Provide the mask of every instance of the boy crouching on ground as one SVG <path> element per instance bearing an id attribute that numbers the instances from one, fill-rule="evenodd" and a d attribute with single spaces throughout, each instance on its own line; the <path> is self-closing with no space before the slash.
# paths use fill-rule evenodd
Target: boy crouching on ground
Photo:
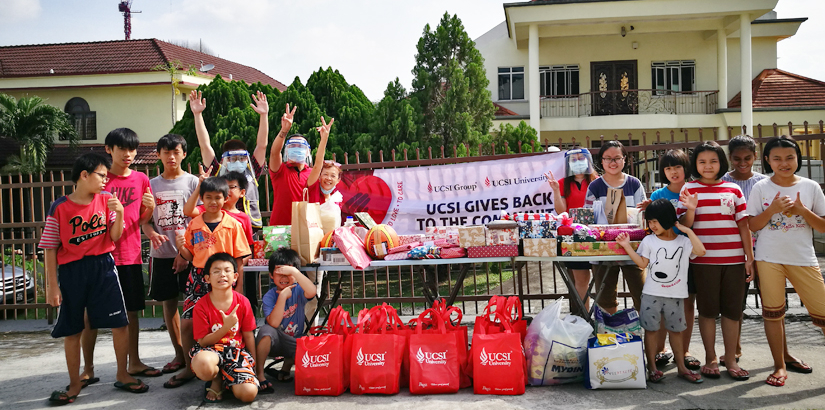
<path id="1" fill-rule="evenodd" d="M 47 280 L 47 301 L 54 307 L 60 306 L 56 324 L 52 332 L 53 338 L 64 337 L 64 347 L 70 382 L 65 391 L 54 391 L 49 400 L 58 404 L 73 403 L 84 385 L 80 378 L 80 340 L 84 325 L 84 313 L 88 312 L 88 317 L 92 328 L 111 328 L 116 356 L 117 370 L 115 387 L 136 393 L 146 392 L 149 387 L 127 373 L 128 321 L 114 260 L 111 254 L 124 229 L 124 207 L 117 198 L 108 193 L 102 193 L 111 163 L 109 159 L 98 154 L 90 153 L 79 157 L 73 166 L 72 179 L 76 186 L 75 191 L 54 201 L 50 207 L 39 247 L 45 249 L 45 268 Z"/>
<path id="2" fill-rule="evenodd" d="M 262 305 L 265 322 L 259 330 L 256 340 L 258 362 L 255 369 L 261 384 L 261 392 L 272 392 L 272 383 L 265 379 L 264 364 L 268 356 L 284 356 L 284 363 L 278 375 L 278 381 L 286 382 L 292 379 L 290 374 L 296 350 L 296 338 L 303 336 L 305 323 L 305 304 L 317 294 L 313 282 L 300 271 L 300 257 L 296 251 L 282 248 L 274 252 L 270 258 L 268 267 L 270 274 L 270 289 L 263 297 Z"/>
<path id="3" fill-rule="evenodd" d="M 224 253 L 217 253 L 209 257 L 204 268 L 204 277 L 211 286 L 211 291 L 196 303 L 193 314 L 193 325 L 194 337 L 197 342 L 190 352 L 192 368 L 199 379 L 212 383 L 206 388 L 204 401 L 214 403 L 222 400 L 224 386 L 232 391 L 233 395 L 243 402 L 252 402 L 258 393 L 259 384 L 254 371 L 254 350 L 250 353 L 246 348 L 254 349 L 254 334 L 256 323 L 248 299 L 231 288 L 238 278 L 236 259 L 231 255 Z"/>

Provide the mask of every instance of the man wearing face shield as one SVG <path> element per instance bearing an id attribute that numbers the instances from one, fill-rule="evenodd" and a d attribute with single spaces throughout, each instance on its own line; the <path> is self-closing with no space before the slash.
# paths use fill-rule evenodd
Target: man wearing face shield
<path id="1" fill-rule="evenodd" d="M 259 207 L 258 179 L 263 173 L 265 169 L 265 158 L 268 141 L 268 104 L 266 95 L 259 91 L 252 98 L 254 103 L 250 105 L 260 117 L 255 149 L 250 156 L 245 143 L 238 139 L 232 139 L 223 144 L 221 158 L 216 157 L 216 152 L 211 148 L 210 138 L 202 114 L 206 106 L 206 100 L 199 91 L 192 91 L 189 96 L 190 108 L 194 115 L 196 132 L 202 157 L 203 164 L 211 167 L 213 175 L 221 176 L 230 171 L 236 171 L 246 175 L 248 186 L 245 197 L 238 203 L 238 207 L 250 216 L 253 228 L 258 229 L 262 227 L 262 220 Z"/>
<path id="2" fill-rule="evenodd" d="M 307 187 L 307 182 L 312 170 L 312 163 L 310 146 L 306 139 L 300 134 L 294 134 L 286 138 L 292 125 L 296 106 L 291 109 L 287 103 L 286 111 L 281 120 L 281 129 L 271 147 L 269 166 L 270 179 L 272 184 L 274 193 L 270 225 L 291 225 L 291 212 L 292 202 L 301 201 L 303 189 Z"/>

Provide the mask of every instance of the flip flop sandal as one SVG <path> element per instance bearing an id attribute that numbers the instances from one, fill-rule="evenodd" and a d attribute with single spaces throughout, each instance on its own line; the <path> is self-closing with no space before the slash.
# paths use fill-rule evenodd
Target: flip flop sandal
<path id="1" fill-rule="evenodd" d="M 799 373 L 808 374 L 813 373 L 813 368 L 802 361 L 785 362 L 787 370 Z"/>
<path id="2" fill-rule="evenodd" d="M 652 383 L 658 383 L 665 379 L 666 377 L 663 372 L 657 370 L 657 371 L 654 372 L 648 371 L 648 381 Z"/>
<path id="3" fill-rule="evenodd" d="M 720 358 L 719 363 L 720 366 L 724 366 L 727 367 L 724 359 Z M 739 363 L 740 359 L 740 357 L 736 357 L 736 363 Z"/>
<path id="4" fill-rule="evenodd" d="M 695 372 L 691 372 L 687 373 L 682 373 L 678 374 L 678 377 L 683 379 L 691 383 L 695 384 L 699 384 L 704 382 L 704 380 L 699 373 Z"/>
<path id="5" fill-rule="evenodd" d="M 158 377 L 163 375 L 162 371 L 153 367 L 147 367 L 147 368 L 141 371 L 133 373 L 129 373 L 130 376 L 154 377 Z"/>
<path id="6" fill-rule="evenodd" d="M 269 394 L 274 393 L 273 383 L 272 382 L 268 380 L 263 380 L 265 381 L 260 382 L 259 390 L 259 394 Z"/>
<path id="7" fill-rule="evenodd" d="M 722 376 L 721 375 L 718 368 L 716 369 L 709 368 L 705 366 L 702 366 L 700 371 L 702 375 L 706 378 L 713 379 L 718 379 Z"/>
<path id="8" fill-rule="evenodd" d="M 123 383 L 119 381 L 114 383 L 114 387 L 128 392 L 138 394 L 147 392 L 149 390 L 149 386 L 145 385 L 139 378 L 137 382 Z M 141 386 L 136 389 L 131 388 L 134 386 Z"/>
<path id="9" fill-rule="evenodd" d="M 189 378 L 179 378 L 178 375 L 174 375 L 172 378 L 163 384 L 163 388 L 177 388 L 186 384 L 196 378 L 194 375 Z"/>
<path id="10" fill-rule="evenodd" d="M 90 385 L 94 384 L 100 381 L 101 380 L 97 377 L 93 377 L 95 378 L 85 379 L 81 379 L 81 389 L 85 388 Z M 70 385 L 67 385 L 66 390 L 70 390 Z"/>
<path id="11" fill-rule="evenodd" d="M 766 380 L 766 384 L 776 387 L 782 387 L 784 386 L 787 379 L 787 376 L 776 376 L 772 374 L 770 374 Z"/>
<path id="12" fill-rule="evenodd" d="M 165 373 L 174 373 L 181 369 L 185 366 L 185 363 L 177 362 L 169 362 L 162 368 L 162 372 Z"/>
<path id="13" fill-rule="evenodd" d="M 210 387 L 206 387 L 205 390 L 204 399 L 203 397 L 203 402 L 208 403 L 217 403 L 222 401 L 223 400 L 222 395 L 225 391 L 225 390 L 216 391 Z M 210 392 L 214 394 L 216 397 L 216 399 L 208 399 L 207 396 Z M 211 382 L 209 382 L 210 384 L 211 386 Z"/>
<path id="14" fill-rule="evenodd" d="M 656 354 L 655 358 L 655 362 L 657 366 L 657 367 L 662 366 L 664 366 L 669 363 L 669 362 L 673 357 L 673 353 L 669 352 L 661 352 Z"/>
<path id="15" fill-rule="evenodd" d="M 287 383 L 292 381 L 293 380 L 293 376 L 291 375 L 291 371 L 286 371 L 280 370 L 282 371 L 278 371 L 277 381 L 283 383 Z"/>
<path id="16" fill-rule="evenodd" d="M 72 403 L 77 399 L 77 395 L 69 396 L 69 393 L 62 390 L 54 390 L 51 396 L 49 396 L 49 401 L 53 403 L 58 406 L 63 406 L 67 404 Z"/>
<path id="17" fill-rule="evenodd" d="M 750 376 L 746 370 L 740 368 L 740 369 L 736 370 L 728 369 L 727 372 L 731 378 L 732 378 L 737 381 L 745 381 L 749 380 Z"/>
<path id="18" fill-rule="evenodd" d="M 692 356 L 685 356 L 684 361 L 684 363 L 687 368 L 691 370 L 699 370 L 701 367 L 701 362 L 696 358 Z"/>

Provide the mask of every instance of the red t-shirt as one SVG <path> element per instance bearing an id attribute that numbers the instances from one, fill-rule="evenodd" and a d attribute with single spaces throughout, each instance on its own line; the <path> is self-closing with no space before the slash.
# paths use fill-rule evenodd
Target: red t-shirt
<path id="1" fill-rule="evenodd" d="M 62 265 L 79 260 L 86 256 L 95 256 L 111 252 L 115 249 L 115 244 L 112 240 L 108 230 L 116 218 L 116 214 L 109 211 L 107 202 L 111 195 L 107 193 L 96 194 L 89 205 L 80 205 L 71 201 L 68 196 L 61 197 L 54 201 L 49 209 L 39 247 L 45 249 L 57 249 L 57 264 Z"/>
<path id="2" fill-rule="evenodd" d="M 238 317 L 238 323 L 233 326 L 231 330 L 224 335 L 216 345 L 228 346 L 241 348 L 245 347 L 242 332 L 249 331 L 254 331 L 256 328 L 256 323 L 249 300 L 240 293 L 233 291 L 233 298 L 232 303 L 229 308 L 223 313 L 227 314 L 233 310 L 236 305 L 240 305 L 236 313 Z M 211 300 L 210 293 L 200 299 L 196 304 L 193 311 L 193 334 L 196 341 L 223 327 L 223 319 L 219 310 L 214 306 Z"/>
<path id="3" fill-rule="evenodd" d="M 116 243 L 116 248 L 112 253 L 116 265 L 133 265 L 142 263 L 141 246 L 141 233 L 139 221 L 143 195 L 150 186 L 150 181 L 146 174 L 132 170 L 128 176 L 119 176 L 108 172 L 109 180 L 104 189 L 117 197 L 124 206 L 124 230 L 122 236 Z"/>
<path id="4" fill-rule="evenodd" d="M 301 201 L 303 189 L 307 187 L 307 181 L 312 169 L 308 167 L 301 171 L 296 168 L 290 167 L 282 163 L 280 167 L 277 171 L 269 170 L 270 178 L 274 193 L 272 209 L 269 221 L 270 225 L 291 225 L 291 203 L 297 201 Z"/>
<path id="5" fill-rule="evenodd" d="M 565 198 L 567 209 L 579 208 L 584 207 L 586 195 L 587 193 L 589 182 L 586 177 L 581 183 L 579 188 L 575 182 L 570 185 L 570 193 L 568 196 L 564 197 L 565 187 L 566 184 L 565 179 L 559 179 L 558 181 L 561 192 L 560 195 Z"/>
<path id="6" fill-rule="evenodd" d="M 242 226 L 248 243 L 251 247 L 253 243 L 253 233 L 251 221 L 251 217 L 247 214 L 243 212 L 234 212 L 226 211 L 227 213 L 239 222 Z M 202 215 L 205 211 L 205 205 L 198 205 L 196 208 Z"/>
<path id="7" fill-rule="evenodd" d="M 320 179 L 313 184 L 308 186 L 309 200 L 310 203 L 324 203 L 324 196 L 321 190 L 320 183 Z M 331 194 L 338 192 L 338 185 L 336 185 Z M 343 183 L 339 181 L 339 184 Z M 337 204 L 340 206 L 340 202 Z"/>

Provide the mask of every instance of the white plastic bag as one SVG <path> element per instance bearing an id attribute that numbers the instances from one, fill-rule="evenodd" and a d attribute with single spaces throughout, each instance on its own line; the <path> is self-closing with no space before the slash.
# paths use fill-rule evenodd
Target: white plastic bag
<path id="1" fill-rule="evenodd" d="M 592 326 L 585 320 L 577 316 L 568 315 L 562 320 L 561 315 L 562 299 L 558 299 L 554 304 L 543 309 L 533 320 L 527 331 L 524 344 L 529 366 L 529 383 L 534 386 L 541 385 L 556 385 L 583 381 L 587 359 L 587 342 L 593 331 Z"/>
<path id="2" fill-rule="evenodd" d="M 341 226 L 342 221 L 341 216 L 341 207 L 338 205 L 343 199 L 341 192 L 334 192 L 327 200 L 327 201 L 320 205 L 321 222 L 323 230 L 325 234 L 332 231 L 336 228 Z"/>

